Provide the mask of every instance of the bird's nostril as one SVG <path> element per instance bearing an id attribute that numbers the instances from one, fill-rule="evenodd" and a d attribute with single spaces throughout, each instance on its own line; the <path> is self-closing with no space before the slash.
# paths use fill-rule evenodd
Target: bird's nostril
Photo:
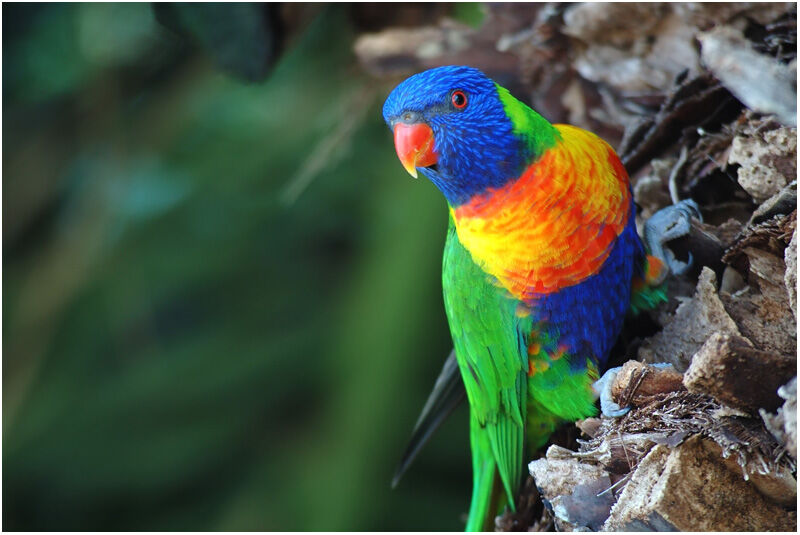
<path id="1" fill-rule="evenodd" d="M 408 110 L 401 113 L 399 117 L 399 120 L 407 124 L 412 124 L 416 123 L 420 121 L 420 114 L 412 110 Z"/>

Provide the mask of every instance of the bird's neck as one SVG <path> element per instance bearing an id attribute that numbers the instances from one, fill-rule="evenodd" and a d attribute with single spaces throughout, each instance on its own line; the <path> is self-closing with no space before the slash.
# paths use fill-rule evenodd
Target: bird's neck
<path id="1" fill-rule="evenodd" d="M 548 149 L 515 180 L 502 187 L 489 190 L 450 210 L 459 240 L 471 254 L 474 261 L 518 299 L 529 300 L 578 283 L 595 273 L 605 260 L 614 241 L 627 224 L 630 207 L 630 194 L 627 175 L 617 156 L 607 144 L 592 134 L 574 127 L 560 125 L 556 127 L 560 135 L 556 145 Z"/>
<path id="2" fill-rule="evenodd" d="M 531 163 L 536 160 L 548 149 L 556 144 L 560 138 L 558 130 L 547 120 L 528 106 L 514 97 L 507 89 L 496 84 L 498 96 L 503 106 L 506 115 L 509 119 L 512 126 L 512 134 L 519 141 L 520 149 L 523 153 L 523 158 L 527 164 Z"/>
<path id="3" fill-rule="evenodd" d="M 477 195 L 504 187 L 518 179 L 525 170 L 560 139 L 557 129 L 543 117 L 514 97 L 505 88 L 496 85 L 497 93 L 503 109 L 497 113 L 487 116 L 482 124 L 463 126 L 461 131 L 443 131 L 437 141 L 449 150 L 439 149 L 440 157 L 436 167 L 423 168 L 422 172 L 441 190 L 450 205 L 455 207 L 467 203 Z M 458 139 L 471 139 L 470 143 L 459 142 Z"/>

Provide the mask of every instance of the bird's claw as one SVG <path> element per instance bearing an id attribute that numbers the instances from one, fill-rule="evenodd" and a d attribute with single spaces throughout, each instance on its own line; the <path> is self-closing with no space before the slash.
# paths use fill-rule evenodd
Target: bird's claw
<path id="1" fill-rule="evenodd" d="M 612 394 L 612 386 L 616 377 L 622 368 L 622 366 L 611 368 L 604 373 L 602 377 L 593 383 L 593 388 L 600 400 L 602 414 L 607 417 L 612 418 L 618 418 L 625 415 L 631 410 L 630 406 L 624 407 L 620 407 L 620 405 L 613 401 Z M 662 363 L 651 363 L 647 366 L 660 370 L 665 370 L 670 369 L 675 372 L 673 364 L 664 362 Z"/>
<path id="2" fill-rule="evenodd" d="M 611 391 L 614 380 L 622 367 L 615 367 L 608 370 L 604 373 L 602 377 L 593 383 L 593 387 L 595 391 L 599 396 L 602 414 L 611 418 L 617 418 L 626 414 L 630 411 L 630 407 L 620 407 L 617 403 L 613 401 Z"/>
<path id="3" fill-rule="evenodd" d="M 664 245 L 670 241 L 687 235 L 691 230 L 690 222 L 693 217 L 702 221 L 702 216 L 696 202 L 691 199 L 686 199 L 675 204 L 661 209 L 648 219 L 644 227 L 644 237 L 651 254 L 664 262 L 671 272 L 678 275 L 684 274 L 692 266 L 693 258 L 690 252 L 686 262 L 677 259 L 672 251 Z"/>

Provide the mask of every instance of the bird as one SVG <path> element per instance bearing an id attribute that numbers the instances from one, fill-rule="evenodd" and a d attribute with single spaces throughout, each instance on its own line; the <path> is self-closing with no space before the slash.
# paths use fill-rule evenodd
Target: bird
<path id="1" fill-rule="evenodd" d="M 492 520 L 505 507 L 515 510 L 526 459 L 544 445 L 558 425 L 595 415 L 598 393 L 593 385 L 607 367 L 609 355 L 628 311 L 650 309 L 666 299 L 662 284 L 670 267 L 664 259 L 649 255 L 635 227 L 636 209 L 629 177 L 614 149 L 597 135 L 572 125 L 553 124 L 476 68 L 452 65 L 429 69 L 405 79 L 390 92 L 382 108 L 383 119 L 392 131 L 397 157 L 410 176 L 424 175 L 443 193 L 449 213 L 442 272 L 443 302 L 455 351 L 442 373 L 464 384 L 458 388 L 440 377 L 436 389 L 450 399 L 437 404 L 432 394 L 420 422 L 434 405 L 449 413 L 464 390 L 469 404 L 473 486 L 466 531 L 492 530 Z M 619 414 L 625 411 L 608 400 L 609 412 Z M 431 431 L 422 430 L 414 455 Z M 427 415 L 435 428 L 442 417 Z"/>

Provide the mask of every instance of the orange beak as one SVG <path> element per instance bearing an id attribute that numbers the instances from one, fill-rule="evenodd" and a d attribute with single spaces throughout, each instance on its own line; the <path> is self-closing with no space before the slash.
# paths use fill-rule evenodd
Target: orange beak
<path id="1" fill-rule="evenodd" d="M 412 177 L 417 178 L 416 167 L 427 167 L 437 163 L 438 157 L 434 149 L 434 139 L 432 130 L 427 124 L 421 123 L 411 124 L 397 123 L 394 128 L 394 141 L 397 154 L 403 166 Z"/>

